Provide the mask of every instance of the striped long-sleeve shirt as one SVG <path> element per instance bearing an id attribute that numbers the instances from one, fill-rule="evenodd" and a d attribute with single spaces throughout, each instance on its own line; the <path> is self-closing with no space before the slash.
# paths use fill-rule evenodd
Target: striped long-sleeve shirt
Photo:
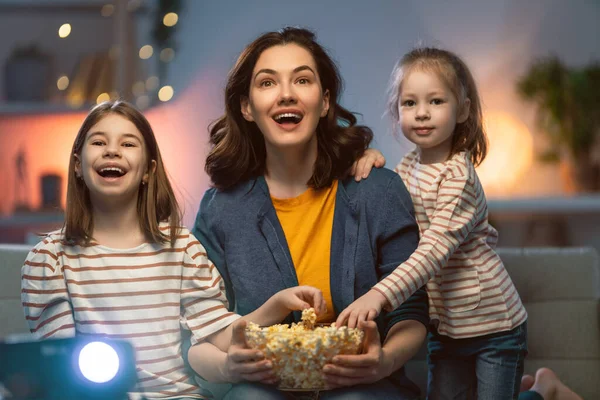
<path id="1" fill-rule="evenodd" d="M 527 314 L 518 294 L 500 258 L 494 250 L 497 240 L 497 232 L 488 222 L 488 213 L 486 199 L 473 165 L 465 152 L 458 153 L 446 162 L 433 164 L 421 164 L 416 150 L 405 156 L 396 169 L 404 181 L 412 198 L 421 235 L 419 246 L 412 256 L 373 288 L 386 297 L 392 310 L 401 304 L 416 290 L 426 284 L 429 298 L 429 311 L 431 320 L 437 324 L 438 333 L 455 338 L 474 337 L 512 329 L 525 321 Z"/>
<path id="2" fill-rule="evenodd" d="M 31 332 L 40 338 L 49 338 L 91 334 L 130 341 L 135 348 L 138 381 L 135 393 L 130 393 L 130 398 L 172 398 L 176 397 L 203 398 L 210 396 L 198 386 L 193 377 L 188 374 L 181 354 L 182 340 L 181 329 L 191 330 L 192 345 L 232 323 L 238 316 L 228 311 L 223 282 L 217 270 L 208 259 L 204 248 L 187 229 L 181 228 L 174 247 L 167 244 L 143 244 L 133 249 L 113 249 L 94 243 L 87 246 L 65 246 L 61 232 L 51 233 L 30 252 L 22 269 L 22 304 Z"/>

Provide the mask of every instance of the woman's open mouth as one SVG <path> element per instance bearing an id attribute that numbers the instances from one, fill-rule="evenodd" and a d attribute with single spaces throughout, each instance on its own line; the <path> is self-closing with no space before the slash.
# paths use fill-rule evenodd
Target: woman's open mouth
<path id="1" fill-rule="evenodd" d="M 303 115 L 299 113 L 291 112 L 284 112 L 286 113 L 277 114 L 273 116 L 273 120 L 280 126 L 288 128 L 292 128 L 299 124 L 303 120 Z"/>

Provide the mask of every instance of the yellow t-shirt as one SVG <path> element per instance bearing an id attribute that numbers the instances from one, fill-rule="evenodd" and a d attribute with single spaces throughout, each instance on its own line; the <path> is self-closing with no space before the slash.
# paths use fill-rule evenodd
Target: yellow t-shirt
<path id="1" fill-rule="evenodd" d="M 275 209 L 286 238 L 298 279 L 299 285 L 310 285 L 321 290 L 327 305 L 327 313 L 318 318 L 318 322 L 331 322 L 335 320 L 330 285 L 330 260 L 333 220 L 338 181 L 334 181 L 330 187 L 318 190 L 310 188 L 297 197 L 288 199 L 279 199 L 271 197 Z"/>

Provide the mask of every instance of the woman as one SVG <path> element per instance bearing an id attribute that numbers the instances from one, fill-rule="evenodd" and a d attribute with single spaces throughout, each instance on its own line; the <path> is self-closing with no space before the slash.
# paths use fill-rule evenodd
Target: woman
<path id="1" fill-rule="evenodd" d="M 206 160 L 206 169 L 215 187 L 207 191 L 202 201 L 193 233 L 202 243 L 224 279 L 230 303 L 238 313 L 245 315 L 263 304 L 275 291 L 301 284 L 315 286 L 323 292 L 328 311 L 319 317 L 321 322 L 332 322 L 341 311 L 410 256 L 418 244 L 418 231 L 409 194 L 397 174 L 385 169 L 373 170 L 368 179 L 358 182 L 347 176 L 353 163 L 363 155 L 372 138 L 370 128 L 356 125 L 355 116 L 337 103 L 341 88 L 341 80 L 336 66 L 311 32 L 295 27 L 259 36 L 243 51 L 230 73 L 225 93 L 226 112 L 209 130 L 212 149 Z M 373 322 L 363 323 L 368 339 L 365 354 L 339 357 L 324 368 L 328 385 L 333 389 L 322 394 L 321 398 L 387 398 L 408 399 L 418 396 L 418 389 L 406 378 L 402 367 L 419 349 L 426 335 L 427 301 L 425 291 L 421 288 L 402 306 Z M 257 352 L 244 348 L 243 340 L 231 346 L 227 355 L 205 343 L 189 350 L 190 365 L 207 380 L 219 379 L 217 362 L 239 372 L 227 380 L 240 382 L 227 394 L 227 398 L 286 398 L 283 393 L 266 384 L 274 382 L 271 368 L 265 360 L 256 360 Z"/>

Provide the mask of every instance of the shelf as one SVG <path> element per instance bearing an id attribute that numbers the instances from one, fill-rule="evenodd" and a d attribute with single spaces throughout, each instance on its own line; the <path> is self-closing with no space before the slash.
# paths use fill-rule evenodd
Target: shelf
<path id="1" fill-rule="evenodd" d="M 29 225 L 62 223 L 64 220 L 64 213 L 59 211 L 53 212 L 54 211 L 43 212 L 39 212 L 20 212 L 4 217 L 0 217 L 0 228 L 2 228 Z"/>
<path id="2" fill-rule="evenodd" d="M 39 102 L 6 102 L 4 103 L 0 103 L 0 118 L 6 115 L 10 116 L 17 115 L 42 114 L 53 114 L 76 113 L 87 112 L 92 105 L 85 105 L 79 108 L 73 108 L 65 104 L 58 104 Z"/>
<path id="3" fill-rule="evenodd" d="M 532 198 L 510 199 L 492 199 L 488 200 L 488 210 L 495 215 L 502 214 L 526 214 L 530 215 L 551 214 L 600 214 L 600 193 L 598 194 L 590 194 L 567 197 L 552 197 Z"/>

